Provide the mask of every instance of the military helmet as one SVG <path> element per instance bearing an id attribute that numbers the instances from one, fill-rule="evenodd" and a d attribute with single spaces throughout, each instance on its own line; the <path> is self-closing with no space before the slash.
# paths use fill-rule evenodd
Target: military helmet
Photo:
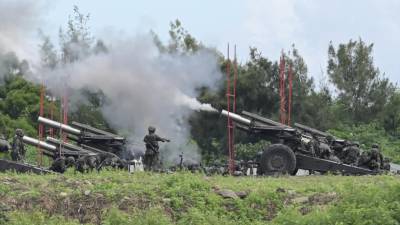
<path id="1" fill-rule="evenodd" d="M 333 141 L 334 139 L 335 138 L 331 135 L 327 135 L 329 136 L 326 136 L 326 140 L 329 142 Z"/>
<path id="2" fill-rule="evenodd" d="M 18 128 L 18 129 L 15 130 L 15 134 L 18 136 L 23 137 L 24 135 L 24 131 L 23 130 Z"/>
<path id="3" fill-rule="evenodd" d="M 375 143 L 373 145 L 372 143 L 372 148 L 378 148 L 379 150 L 379 144 Z"/>
<path id="4" fill-rule="evenodd" d="M 70 156 L 66 158 L 67 163 L 71 165 L 75 163 L 75 158 L 72 156 Z"/>
<path id="5" fill-rule="evenodd" d="M 156 128 L 152 126 L 149 126 L 148 129 L 149 132 L 155 132 L 156 130 Z"/>

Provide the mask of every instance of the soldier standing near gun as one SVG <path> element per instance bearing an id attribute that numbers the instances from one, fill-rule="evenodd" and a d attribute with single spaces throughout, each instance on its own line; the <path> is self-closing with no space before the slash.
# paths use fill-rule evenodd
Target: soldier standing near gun
<path id="1" fill-rule="evenodd" d="M 24 133 L 22 129 L 16 129 L 15 134 L 15 135 L 13 138 L 12 146 L 11 157 L 13 161 L 22 161 L 26 158 L 25 157 L 26 150 L 22 139 L 24 135 Z"/>
<path id="2" fill-rule="evenodd" d="M 146 150 L 144 158 L 145 170 L 147 171 L 152 170 L 158 165 L 159 157 L 159 146 L 158 141 L 165 142 L 170 142 L 170 140 L 165 138 L 162 138 L 155 134 L 156 128 L 155 128 L 151 126 L 148 128 L 149 134 L 145 136 L 143 141 L 145 142 Z"/>

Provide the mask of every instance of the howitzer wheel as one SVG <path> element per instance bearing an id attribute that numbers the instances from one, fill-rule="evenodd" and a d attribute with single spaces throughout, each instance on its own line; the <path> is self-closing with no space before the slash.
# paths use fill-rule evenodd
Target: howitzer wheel
<path id="1" fill-rule="evenodd" d="M 264 174 L 277 173 L 293 174 L 296 169 L 296 157 L 293 151 L 288 146 L 281 144 L 274 144 L 267 147 L 264 151 L 261 157 L 260 164 L 261 173 Z"/>

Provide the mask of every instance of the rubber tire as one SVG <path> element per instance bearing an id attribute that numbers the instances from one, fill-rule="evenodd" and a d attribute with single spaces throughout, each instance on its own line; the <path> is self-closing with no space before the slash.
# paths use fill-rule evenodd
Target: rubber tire
<path id="1" fill-rule="evenodd" d="M 291 148 L 285 145 L 281 144 L 274 144 L 267 147 L 264 151 L 261 157 L 260 164 L 261 174 L 268 174 L 279 173 L 288 174 L 292 175 L 296 169 L 296 157 L 294 153 Z M 278 165 L 273 165 L 273 159 L 278 160 Z"/>
<path id="2" fill-rule="evenodd" d="M 294 168 L 296 169 L 289 175 L 295 176 L 297 174 L 298 170 L 298 168 Z"/>

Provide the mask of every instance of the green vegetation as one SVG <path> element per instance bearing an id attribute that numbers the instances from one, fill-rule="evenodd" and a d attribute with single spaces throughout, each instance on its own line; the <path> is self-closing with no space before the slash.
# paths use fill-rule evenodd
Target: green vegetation
<path id="1" fill-rule="evenodd" d="M 362 149 L 368 149 L 374 143 L 378 143 L 381 147 L 383 151 L 384 155 L 391 158 L 393 162 L 400 163 L 400 141 L 398 138 L 387 134 L 384 129 L 374 122 L 369 124 L 365 124 L 357 126 L 343 126 L 335 129 L 329 130 L 330 133 L 340 138 L 351 140 L 358 140 L 361 144 Z"/>
<path id="2" fill-rule="evenodd" d="M 257 178 L 247 177 L 205 177 L 200 174 L 183 173 L 171 174 L 155 174 L 143 173 L 131 174 L 121 171 L 105 171 L 100 174 L 75 175 L 69 170 L 66 175 L 52 175 L 42 176 L 27 174 L 18 175 L 13 173 L 0 174 L 0 218 L 10 219 L 6 224 L 77 224 L 81 223 L 96 224 L 400 224 L 400 206 L 397 200 L 400 198 L 400 181 L 398 176 L 367 176 L 357 177 L 335 176 L 283 177 L 278 178 L 266 177 Z M 228 189 L 234 191 L 244 191 L 248 193 L 247 197 L 240 199 L 224 198 L 216 193 L 217 189 Z"/>

